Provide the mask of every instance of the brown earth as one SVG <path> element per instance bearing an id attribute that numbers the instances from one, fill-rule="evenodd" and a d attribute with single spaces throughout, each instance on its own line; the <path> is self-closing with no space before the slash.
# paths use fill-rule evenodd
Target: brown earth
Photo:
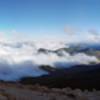
<path id="1" fill-rule="evenodd" d="M 0 100 L 100 100 L 100 93 L 99 89 L 97 92 L 94 88 L 92 91 L 85 90 L 83 91 L 79 89 L 75 89 L 73 90 L 70 88 L 69 87 L 61 89 L 56 88 L 52 88 L 50 89 L 44 86 L 35 85 L 31 86 L 33 85 L 22 85 L 18 83 L 5 83 L 1 82 L 0 85 Z"/>

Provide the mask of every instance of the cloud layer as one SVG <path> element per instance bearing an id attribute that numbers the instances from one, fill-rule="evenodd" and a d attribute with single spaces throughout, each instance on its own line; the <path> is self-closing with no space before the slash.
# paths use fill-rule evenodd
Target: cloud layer
<path id="1" fill-rule="evenodd" d="M 60 51 L 60 52 L 62 56 L 57 55 L 57 53 L 53 52 L 46 52 L 48 53 L 43 52 L 39 52 L 39 49 L 42 48 L 45 50 L 49 50 L 53 51 L 58 49 L 61 48 L 66 48 L 70 47 L 67 45 L 66 47 L 66 42 L 56 41 L 36 42 L 29 41 L 21 42 L 2 42 L 4 41 L 0 42 L 0 79 L 5 80 L 16 80 L 22 77 L 29 76 L 39 76 L 44 74 L 48 74 L 48 73 L 44 71 L 39 68 L 40 65 L 49 65 L 53 67 L 70 67 L 71 65 L 82 64 L 87 64 L 91 62 L 98 62 L 97 58 L 93 56 L 89 56 L 83 53 L 80 53 L 72 55 L 67 52 L 63 51 L 64 50 Z"/>
<path id="2" fill-rule="evenodd" d="M 61 48 L 69 48 L 71 43 L 100 43 L 100 37 L 97 31 L 92 29 L 92 30 L 87 31 L 85 35 L 77 34 L 78 33 L 76 29 L 74 28 L 69 27 L 65 27 L 65 30 L 63 30 L 67 33 L 65 38 L 64 39 L 48 40 L 49 39 L 45 40 L 32 41 L 26 40 L 28 41 L 19 38 L 17 37 L 21 37 L 19 35 L 13 39 L 10 39 L 10 41 L 3 36 L 3 32 L 0 32 L 1 36 L 0 34 L 0 79 L 3 80 L 16 80 L 22 77 L 29 76 L 39 76 L 44 74 L 48 74 L 49 73 L 39 68 L 40 65 L 49 65 L 53 67 L 69 67 L 73 65 L 82 64 L 88 64 L 91 62 L 98 62 L 98 59 L 94 56 L 90 56 L 83 53 L 79 53 L 72 55 L 67 52 L 66 53 L 63 49 L 59 52 L 61 56 L 60 56 L 55 52 L 51 52 L 57 50 Z M 38 50 L 42 48 L 44 51 L 40 52 Z M 11 33 L 18 34 L 15 30 Z M 45 49 L 46 50 L 48 51 L 45 52 Z M 49 50 L 50 52 L 48 52 Z"/>

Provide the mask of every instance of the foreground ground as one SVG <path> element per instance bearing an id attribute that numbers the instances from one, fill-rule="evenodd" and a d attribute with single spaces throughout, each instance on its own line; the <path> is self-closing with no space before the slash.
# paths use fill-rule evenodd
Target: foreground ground
<path id="1" fill-rule="evenodd" d="M 80 89 L 76 89 L 72 90 L 72 89 L 67 87 L 67 88 L 60 89 L 54 88 L 49 89 L 46 87 L 41 86 L 37 85 L 31 86 L 33 85 L 26 85 L 28 86 L 23 85 L 16 83 L 18 84 L 6 83 L 0 83 L 0 100 L 100 100 L 100 91 L 97 91 L 94 89 L 91 91 L 86 90 L 82 91 Z"/>

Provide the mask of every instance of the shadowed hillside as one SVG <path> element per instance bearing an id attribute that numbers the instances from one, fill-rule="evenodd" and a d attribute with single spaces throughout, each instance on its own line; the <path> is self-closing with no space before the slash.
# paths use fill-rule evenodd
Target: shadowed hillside
<path id="1" fill-rule="evenodd" d="M 61 69 L 61 70 L 59 69 L 55 70 L 57 69 L 53 69 L 51 68 L 50 70 L 50 66 L 46 69 L 46 68 L 42 66 L 41 68 L 45 69 L 46 70 L 48 70 L 49 74 L 50 75 L 47 75 L 39 77 L 28 77 L 22 78 L 19 82 L 23 84 L 37 84 L 37 83 L 41 85 L 44 85 L 50 87 L 63 88 L 67 86 L 71 87 L 72 88 L 88 89 L 90 89 L 90 90 L 94 88 L 99 89 L 100 89 L 100 64 L 95 64 L 97 65 L 80 65 L 65 69 Z"/>

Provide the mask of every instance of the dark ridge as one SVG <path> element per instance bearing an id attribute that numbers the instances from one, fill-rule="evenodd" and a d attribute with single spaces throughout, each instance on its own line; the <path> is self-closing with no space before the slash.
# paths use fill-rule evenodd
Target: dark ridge
<path id="1" fill-rule="evenodd" d="M 56 70 L 49 73 L 51 74 L 47 75 L 46 75 L 38 77 L 25 77 L 19 80 L 21 81 L 18 81 L 22 84 L 28 85 L 30 84 L 32 85 L 37 84 L 46 86 L 50 88 L 61 88 L 70 87 L 74 89 L 77 88 L 83 89 L 87 89 L 92 90 L 94 88 L 98 90 L 100 89 L 100 64 L 96 64 L 94 65 L 79 65 L 71 67 L 72 68 L 63 69 L 60 71 L 61 70 Z"/>

